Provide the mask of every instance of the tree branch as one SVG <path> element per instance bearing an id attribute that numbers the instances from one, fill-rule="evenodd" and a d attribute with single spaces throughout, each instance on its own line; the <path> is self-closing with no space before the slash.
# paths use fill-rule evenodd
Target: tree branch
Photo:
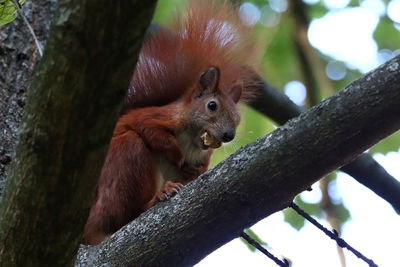
<path id="1" fill-rule="evenodd" d="M 249 105 L 267 117 L 278 123 L 280 125 L 284 124 L 291 119 L 297 117 L 302 113 L 306 111 L 307 109 L 297 105 L 292 101 L 286 95 L 282 93 L 277 89 L 265 81 L 261 76 L 255 75 L 255 80 L 257 96 L 250 101 Z"/>
<path id="2" fill-rule="evenodd" d="M 50 265 L 64 266 L 72 263 L 80 242 L 83 229 L 109 141 L 125 94 L 129 84 L 144 33 L 150 22 L 156 1 L 94 1 L 64 0 L 59 2 L 58 11 L 54 17 L 51 33 L 45 49 L 45 54 L 36 69 L 26 108 L 26 115 L 21 126 L 16 152 L 17 156 L 12 164 L 0 208 L 0 261 L 3 266 L 46 266 Z"/>
<path id="3" fill-rule="evenodd" d="M 82 248 L 79 254 L 77 266 L 99 266 L 103 264 L 114 266 L 166 266 L 180 266 L 193 265 L 215 249 L 238 236 L 241 230 L 253 224 L 263 218 L 287 206 L 294 197 L 324 175 L 346 163 L 372 145 L 400 128 L 400 57 L 397 57 L 353 83 L 346 88 L 279 128 L 269 135 L 241 149 L 232 155 L 228 159 L 183 188 L 181 193 L 167 202 L 160 203 L 123 228 L 99 246 Z M 366 110 L 375 110 L 367 113 Z"/>
<path id="4" fill-rule="evenodd" d="M 391 204 L 398 214 L 400 214 L 400 182 L 392 176 L 377 162 L 368 154 L 363 154 L 351 163 L 345 166 L 340 169 L 348 174 L 354 178 L 359 182 L 372 190 L 378 195 L 384 199 Z"/>
<path id="5" fill-rule="evenodd" d="M 400 195 L 400 182 L 392 176 L 377 162 L 368 153 L 364 153 L 363 155 L 357 158 L 349 164 L 344 166 L 340 170 L 348 174 L 360 183 L 364 185 L 391 204 L 397 213 L 400 214 L 400 205 L 398 196 Z M 257 76 L 257 91 L 260 93 L 248 104 L 252 107 L 279 124 L 283 124 L 292 118 L 296 117 L 306 110 L 292 102 L 288 97 L 269 84 L 259 76 Z M 368 167 L 368 171 L 364 171 L 366 167 Z"/>

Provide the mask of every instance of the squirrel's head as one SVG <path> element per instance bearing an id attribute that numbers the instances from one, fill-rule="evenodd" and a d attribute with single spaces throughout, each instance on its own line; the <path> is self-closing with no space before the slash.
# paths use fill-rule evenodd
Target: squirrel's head
<path id="1" fill-rule="evenodd" d="M 187 114 L 189 121 L 187 130 L 195 137 L 194 143 L 203 149 L 214 148 L 220 147 L 222 143 L 229 142 L 233 140 L 235 136 L 236 130 L 240 120 L 240 115 L 237 109 L 236 104 L 239 100 L 242 93 L 242 84 L 235 84 L 227 89 L 221 90 L 218 86 L 220 78 L 220 73 L 218 69 L 214 67 L 210 67 L 204 72 L 199 77 L 191 91 L 190 95 L 187 100 L 189 102 Z"/>

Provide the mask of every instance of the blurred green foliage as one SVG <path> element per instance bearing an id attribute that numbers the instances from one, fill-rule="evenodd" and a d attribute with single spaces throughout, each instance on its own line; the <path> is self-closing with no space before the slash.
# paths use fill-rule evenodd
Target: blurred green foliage
<path id="1" fill-rule="evenodd" d="M 307 14 L 309 18 L 320 18 L 324 16 L 329 10 L 321 3 L 323 2 L 318 2 L 318 3 L 311 5 L 308 6 L 307 10 Z"/>
<path id="2" fill-rule="evenodd" d="M 383 17 L 379 22 L 377 27 L 374 33 L 374 38 L 380 48 L 385 49 L 396 50 L 400 48 L 400 33 L 398 29 L 397 29 L 393 26 L 393 22 L 388 18 L 387 17 Z"/>
<path id="3" fill-rule="evenodd" d="M 385 154 L 392 151 L 396 151 L 399 149 L 400 143 L 400 131 L 397 131 L 397 132 L 384 139 L 374 146 L 369 150 L 369 153 L 373 154 L 374 153 L 381 153 Z"/>
<path id="4" fill-rule="evenodd" d="M 320 218 L 324 218 L 324 210 L 320 204 L 321 203 L 309 203 L 303 200 L 301 196 L 296 196 L 295 203 L 309 214 L 315 217 Z M 284 221 L 288 223 L 297 230 L 300 230 L 305 224 L 305 219 L 296 213 L 293 209 L 288 208 L 283 211 Z M 340 231 L 343 224 L 351 217 L 348 209 L 341 202 L 337 204 L 334 202 L 332 209 L 335 210 L 335 218 L 338 224 L 339 229 L 335 229 Z"/>
<path id="5" fill-rule="evenodd" d="M 284 219 L 284 221 L 288 223 L 294 228 L 299 231 L 305 224 L 305 219 L 297 214 L 293 209 L 288 208 L 283 211 Z M 309 214 L 317 217 L 320 218 L 322 217 L 322 210 L 319 204 L 315 203 L 308 203 L 302 200 L 301 196 L 297 196 L 294 202 Z"/>
<path id="6" fill-rule="evenodd" d="M 0 26 L 1 26 L 8 23 L 13 21 L 17 16 L 17 11 L 13 1 L 9 0 L 0 0 Z M 22 5 L 25 1 L 26 0 L 18 0 L 19 4 Z"/>
<path id="7" fill-rule="evenodd" d="M 271 31 L 275 32 L 266 48 L 266 51 L 261 63 L 264 76 L 268 82 L 279 88 L 283 88 L 286 83 L 293 80 L 301 80 L 301 74 L 297 56 L 292 38 L 292 19 L 285 13 L 281 18 L 281 22 L 275 27 Z"/>
<path id="8" fill-rule="evenodd" d="M 186 5 L 187 1 L 188 0 L 159 0 L 157 1 L 157 5 L 153 18 L 153 20 L 162 25 L 166 25 L 171 22 L 171 19 L 175 13 L 177 13 L 183 10 Z"/>

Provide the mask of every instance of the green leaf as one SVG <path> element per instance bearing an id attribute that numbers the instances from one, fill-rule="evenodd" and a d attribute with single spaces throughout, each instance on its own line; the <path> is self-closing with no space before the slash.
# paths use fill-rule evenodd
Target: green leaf
<path id="1" fill-rule="evenodd" d="M 267 245 L 267 243 L 260 238 L 253 230 L 250 229 L 246 229 L 243 231 L 258 243 L 261 245 Z M 256 251 L 256 248 L 249 244 L 245 239 L 241 238 L 240 238 L 243 243 L 247 246 L 249 250 L 253 252 Z"/>
<path id="2" fill-rule="evenodd" d="M 351 0 L 349 4 L 348 5 L 348 6 L 353 7 L 359 7 L 360 5 L 360 1 L 358 0 Z"/>
<path id="3" fill-rule="evenodd" d="M 319 204 L 315 203 L 308 203 L 303 200 L 302 200 L 301 196 L 297 196 L 295 200 L 295 203 L 308 214 L 311 215 L 321 218 L 323 216 L 323 212 L 321 207 Z M 305 219 L 299 215 L 292 209 L 288 208 L 283 211 L 284 219 L 284 221 L 288 223 L 294 228 L 297 230 L 301 230 L 302 228 L 305 224 Z"/>
<path id="4" fill-rule="evenodd" d="M 186 6 L 187 2 L 187 0 L 158 0 L 157 3 L 156 9 L 153 18 L 154 21 L 162 25 L 167 25 L 172 22 L 171 21 L 172 16 L 177 13 L 179 14 Z"/>
<path id="5" fill-rule="evenodd" d="M 374 32 L 374 38 L 375 40 L 378 44 L 379 48 L 383 49 L 384 48 L 388 49 L 395 50 L 399 48 L 400 39 L 400 35 L 399 30 L 398 30 L 394 27 L 393 22 L 388 19 L 382 18 L 384 19 L 380 19 L 380 21 L 377 27 Z"/>
<path id="6" fill-rule="evenodd" d="M 309 203 L 304 201 L 301 197 L 302 196 L 297 196 L 299 197 L 296 197 L 295 203 L 299 206 L 306 212 L 310 215 L 317 216 L 315 217 L 322 218 L 323 216 L 323 211 L 319 203 Z"/>
<path id="7" fill-rule="evenodd" d="M 297 214 L 293 209 L 289 208 L 288 208 L 284 210 L 283 209 L 284 221 L 288 223 L 294 228 L 297 230 L 301 230 L 305 224 L 305 219 Z"/>
<path id="8" fill-rule="evenodd" d="M 328 9 L 320 2 L 317 3 L 312 5 L 309 5 L 306 11 L 307 11 L 309 19 L 310 18 L 320 18 L 324 16 L 325 16 L 328 11 Z"/>
<path id="9" fill-rule="evenodd" d="M 11 0 L 0 0 L 0 26 L 12 22 L 17 16 L 17 11 L 14 4 Z M 22 5 L 25 1 L 26 0 L 19 0 L 19 3 Z"/>
<path id="10" fill-rule="evenodd" d="M 397 131 L 397 132 L 393 134 L 381 141 L 370 149 L 369 153 L 373 154 L 374 153 L 381 153 L 385 154 L 392 151 L 398 151 L 398 150 L 400 147 L 400 131 Z"/>

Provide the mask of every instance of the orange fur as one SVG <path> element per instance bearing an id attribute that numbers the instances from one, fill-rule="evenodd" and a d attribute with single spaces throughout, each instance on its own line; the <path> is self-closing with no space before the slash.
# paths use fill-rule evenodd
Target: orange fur
<path id="1" fill-rule="evenodd" d="M 253 72 L 249 69 L 242 67 L 252 64 L 252 54 L 254 50 L 254 45 L 251 41 L 251 28 L 243 25 L 234 9 L 225 2 L 205 0 L 191 2 L 184 15 L 177 16 L 169 29 L 161 29 L 144 43 L 139 58 L 125 102 L 124 110 L 139 107 L 153 105 L 163 105 L 173 101 L 186 92 L 197 78 L 207 67 L 214 66 L 222 70 L 221 74 L 220 85 L 221 90 L 228 90 L 233 83 L 239 82 L 243 84 L 242 101 L 251 98 L 254 93 L 251 86 L 254 81 L 250 78 Z"/>
<path id="2" fill-rule="evenodd" d="M 253 71 L 246 67 L 248 55 L 252 48 L 249 38 L 249 29 L 241 24 L 234 10 L 225 3 L 220 4 L 207 0 L 191 1 L 185 15 L 178 16 L 169 30 L 161 28 L 145 41 L 139 59 L 125 102 L 122 114 L 117 123 L 97 187 L 96 199 L 91 209 L 88 221 L 85 228 L 84 243 L 97 244 L 142 213 L 157 202 L 164 199 L 165 195 L 170 195 L 183 184 L 188 183 L 207 170 L 212 150 L 202 142 L 200 136 L 205 132 L 220 143 L 230 141 L 234 136 L 240 117 L 235 104 L 241 99 L 245 99 L 252 95 Z"/>

